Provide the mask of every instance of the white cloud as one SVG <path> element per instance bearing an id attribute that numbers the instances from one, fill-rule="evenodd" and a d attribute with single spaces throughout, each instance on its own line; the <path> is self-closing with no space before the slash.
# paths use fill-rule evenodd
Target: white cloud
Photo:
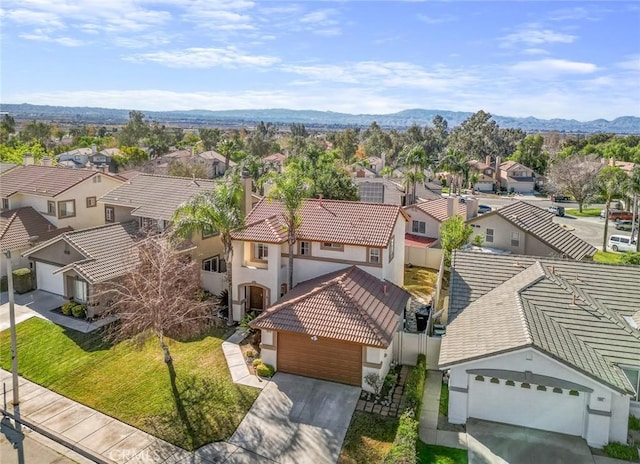
<path id="1" fill-rule="evenodd" d="M 9 20 L 19 24 L 24 24 L 46 26 L 50 28 L 64 28 L 63 24 L 55 14 L 24 9 L 18 9 L 14 10 L 2 10 L 2 16 Z"/>
<path id="2" fill-rule="evenodd" d="M 588 8 L 580 6 L 581 7 L 562 8 L 549 13 L 548 18 L 553 21 L 566 21 L 571 20 L 576 21 L 581 20 L 598 21 L 607 10 L 599 8 Z"/>
<path id="3" fill-rule="evenodd" d="M 630 56 L 627 60 L 617 63 L 617 66 L 624 69 L 640 72 L 640 55 L 636 55 L 634 56 Z"/>
<path id="4" fill-rule="evenodd" d="M 198 68 L 227 67 L 249 66 L 254 67 L 267 67 L 279 62 L 278 58 L 273 56 L 244 54 L 233 47 L 221 48 L 200 48 L 194 47 L 181 50 L 167 51 L 162 51 L 132 55 L 125 58 L 127 61 L 156 63 L 173 68 Z"/>
<path id="5" fill-rule="evenodd" d="M 507 35 L 500 38 L 503 47 L 510 47 L 522 43 L 529 45 L 539 45 L 553 43 L 573 43 L 577 38 L 577 36 L 565 33 L 543 28 L 536 24 L 529 24 L 521 30 Z"/>
<path id="6" fill-rule="evenodd" d="M 310 12 L 305 14 L 298 20 L 301 24 L 306 25 L 308 30 L 317 35 L 332 36 L 340 35 L 342 31 L 341 31 L 337 17 L 339 13 L 334 9 L 323 9 Z"/>
<path id="7" fill-rule="evenodd" d="M 422 14 L 418 14 L 417 17 L 420 21 L 425 23 L 434 25 L 443 23 L 452 22 L 458 20 L 458 17 L 454 15 L 448 14 L 443 15 L 439 16 L 433 16 Z"/>
<path id="8" fill-rule="evenodd" d="M 594 63 L 578 62 L 560 59 L 540 59 L 542 60 L 525 61 L 519 62 L 509 66 L 509 70 L 518 74 L 523 74 L 529 76 L 534 76 L 549 79 L 557 77 L 560 74 L 590 74 L 595 72 L 599 69 Z"/>
<path id="9" fill-rule="evenodd" d="M 524 54 L 531 55 L 548 55 L 551 53 L 550 52 L 544 49 L 540 48 L 526 48 L 522 50 L 523 55 Z"/>
<path id="10" fill-rule="evenodd" d="M 75 38 L 63 36 L 59 37 L 51 36 L 45 31 L 38 29 L 31 33 L 20 34 L 20 37 L 26 40 L 43 41 L 43 42 L 54 43 L 64 46 L 71 47 L 77 47 L 85 44 L 86 43 Z"/>

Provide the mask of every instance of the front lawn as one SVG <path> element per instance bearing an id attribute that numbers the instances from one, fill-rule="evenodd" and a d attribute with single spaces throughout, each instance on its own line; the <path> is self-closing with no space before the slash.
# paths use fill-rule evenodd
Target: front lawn
<path id="1" fill-rule="evenodd" d="M 359 411 L 355 411 L 345 438 L 338 462 L 342 464 L 358 464 L 381 463 L 392 447 L 399 421 L 398 418 L 386 417 L 376 414 Z"/>
<path id="2" fill-rule="evenodd" d="M 623 253 L 609 251 L 605 252 L 598 250 L 594 256 L 592 261 L 596 262 L 610 264 L 619 264 L 622 257 Z"/>
<path id="3" fill-rule="evenodd" d="M 436 270 L 415 266 L 405 266 L 404 279 L 404 288 L 413 295 L 426 301 L 429 300 L 435 291 L 435 287 L 437 282 L 437 276 L 438 274 Z"/>
<path id="4" fill-rule="evenodd" d="M 433 445 L 427 445 L 421 441 L 419 441 L 417 447 L 417 460 L 419 464 L 467 464 L 468 460 L 468 451 L 464 450 Z"/>
<path id="5" fill-rule="evenodd" d="M 598 208 L 583 208 L 583 211 L 581 212 L 576 208 L 565 209 L 565 214 L 578 217 L 600 217 L 601 212 L 602 208 L 596 207 Z"/>
<path id="6" fill-rule="evenodd" d="M 209 442 L 225 440 L 230 437 L 260 392 L 250 387 L 237 386 L 232 382 L 221 347 L 225 334 L 223 330 L 215 330 L 193 341 L 183 342 L 169 340 L 174 370 L 170 371 L 164 360 L 156 339 L 139 348 L 128 341 L 111 345 L 95 334 L 82 334 L 33 317 L 18 325 L 17 329 L 20 375 L 52 390 L 186 449 L 195 449 Z M 0 364 L 6 371 L 10 369 L 10 336 L 7 330 L 0 333 Z"/>

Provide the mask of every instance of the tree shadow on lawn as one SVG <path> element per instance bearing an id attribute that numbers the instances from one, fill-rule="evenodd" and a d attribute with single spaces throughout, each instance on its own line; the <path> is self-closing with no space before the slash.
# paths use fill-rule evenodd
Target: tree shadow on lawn
<path id="1" fill-rule="evenodd" d="M 63 334 L 66 336 L 85 352 L 109 351 L 116 343 L 107 336 L 107 328 L 103 327 L 93 332 L 88 333 L 84 333 L 68 328 L 63 328 Z"/>
<path id="2" fill-rule="evenodd" d="M 148 418 L 145 422 L 148 430 L 156 436 L 188 450 L 194 450 L 208 443 L 225 440 L 232 434 L 241 420 L 245 412 L 243 405 L 252 403 L 253 397 L 249 399 L 249 393 L 241 388 L 237 388 L 224 381 L 214 377 L 208 378 L 191 374 L 177 373 L 173 363 L 169 363 L 168 368 L 174 405 L 173 410 L 165 414 Z"/>

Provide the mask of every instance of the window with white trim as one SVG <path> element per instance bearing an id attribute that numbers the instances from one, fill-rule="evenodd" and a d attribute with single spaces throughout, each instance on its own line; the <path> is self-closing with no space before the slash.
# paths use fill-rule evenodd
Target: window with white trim
<path id="1" fill-rule="evenodd" d="M 9 209 L 9 202 L 8 198 L 2 198 L 2 209 Z"/>
<path id="2" fill-rule="evenodd" d="M 381 254 L 381 250 L 378 248 L 369 248 L 368 253 L 368 262 L 372 264 L 379 264 L 381 260 L 380 258 Z"/>
<path id="3" fill-rule="evenodd" d="M 83 280 L 77 279 L 74 282 L 74 300 L 83 303 L 87 302 L 87 282 Z"/>
<path id="4" fill-rule="evenodd" d="M 311 254 L 311 242 L 305 241 L 300 241 L 299 244 L 299 255 L 304 256 L 310 256 Z"/>
<path id="5" fill-rule="evenodd" d="M 485 242 L 489 243 L 493 243 L 494 239 L 494 229 L 487 228 L 485 234 Z"/>
<path id="6" fill-rule="evenodd" d="M 86 200 L 86 206 L 87 208 L 96 207 L 97 205 L 96 197 L 94 196 L 90 197 L 87 197 Z"/>
<path id="7" fill-rule="evenodd" d="M 422 234 L 422 235 L 426 234 L 426 223 L 423 221 L 419 221 L 413 220 L 412 223 L 412 233 L 417 234 Z"/>
<path id="8" fill-rule="evenodd" d="M 54 201 L 48 201 L 47 206 L 47 213 L 50 215 L 56 215 L 56 205 Z"/>
<path id="9" fill-rule="evenodd" d="M 254 245 L 254 255 L 253 257 L 255 260 L 266 261 L 268 260 L 268 245 L 261 243 L 257 243 L 255 244 Z"/>
<path id="10" fill-rule="evenodd" d="M 115 207 L 105 206 L 105 221 L 108 222 L 115 222 L 115 212 L 114 208 Z"/>
<path id="11" fill-rule="evenodd" d="M 511 246 L 516 247 L 518 247 L 520 244 L 520 233 L 517 231 L 515 231 L 511 233 Z"/>
<path id="12" fill-rule="evenodd" d="M 635 395 L 630 399 L 633 401 L 640 401 L 640 371 L 637 369 L 627 368 L 623 368 L 623 371 L 629 381 L 635 390 Z"/>
<path id="13" fill-rule="evenodd" d="M 343 245 L 338 243 L 334 243 L 326 242 L 321 244 L 321 248 L 324 249 L 330 250 L 341 251 L 343 250 Z"/>
<path id="14" fill-rule="evenodd" d="M 206 272 L 222 273 L 226 272 L 226 263 L 224 259 L 221 259 L 219 255 L 205 259 L 202 260 L 202 270 Z"/>

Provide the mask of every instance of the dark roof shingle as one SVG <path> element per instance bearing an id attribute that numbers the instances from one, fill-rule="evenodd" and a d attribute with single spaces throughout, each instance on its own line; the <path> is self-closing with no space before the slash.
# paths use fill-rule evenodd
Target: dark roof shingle
<path id="1" fill-rule="evenodd" d="M 0 241 L 2 250 L 13 250 L 23 248 L 31 244 L 31 239 L 37 242 L 43 242 L 52 238 L 62 233 L 72 230 L 70 226 L 60 229 L 58 229 L 43 216 L 31 207 L 24 207 L 13 210 L 5 211 L 0 214 Z"/>

